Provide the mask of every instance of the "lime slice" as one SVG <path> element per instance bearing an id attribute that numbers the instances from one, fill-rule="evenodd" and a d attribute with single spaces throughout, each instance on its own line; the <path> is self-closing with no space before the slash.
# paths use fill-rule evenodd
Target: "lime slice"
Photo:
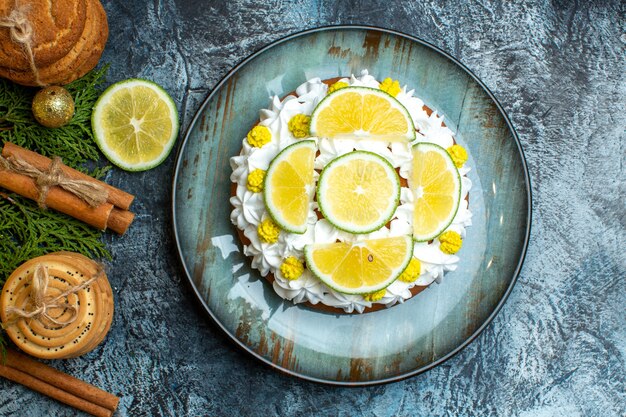
<path id="1" fill-rule="evenodd" d="M 412 150 L 413 155 L 412 170 L 409 184 L 414 196 L 413 232 L 414 238 L 418 241 L 427 241 L 435 238 L 445 231 L 454 218 L 458 209 L 461 195 L 461 181 L 459 173 L 452 159 L 444 148 L 430 143 L 417 143 Z"/>
<path id="2" fill-rule="evenodd" d="M 412 119 L 406 109 L 397 99 L 385 92 L 377 89 L 365 87 L 346 87 L 337 90 L 326 97 L 319 103 L 312 113 L 310 129 L 312 136 L 331 138 L 353 138 L 357 137 L 393 141 L 414 140 L 415 132 Z"/>
<path id="3" fill-rule="evenodd" d="M 400 195 L 400 181 L 396 172 L 387 160 L 376 154 L 365 151 L 354 151 L 332 160 L 322 171 L 318 182 L 317 199 L 320 210 L 324 216 L 331 224 L 339 229 L 352 233 L 359 234 L 368 233 L 379 229 L 389 221 L 394 214 L 398 204 Z"/>
<path id="4" fill-rule="evenodd" d="M 403 272 L 411 260 L 413 252 L 413 241 L 409 235 L 389 238 L 373 239 L 355 243 L 345 242 L 339 242 L 327 244 L 314 244 L 305 246 L 305 254 L 307 266 L 322 282 L 339 292 L 350 294 L 364 294 L 378 291 L 387 287 Z"/>
<path id="5" fill-rule="evenodd" d="M 104 154 L 112 163 L 125 170 L 132 171 L 143 171 L 157 166 L 168 156 L 177 137 L 179 125 L 177 109 L 171 97 L 158 85 L 150 81 L 139 79 L 129 79 L 114 84 L 105 90 L 96 103 L 92 115 L 92 126 L 96 142 Z"/>
<path id="6" fill-rule="evenodd" d="M 308 211 L 314 189 L 313 183 L 314 161 L 316 150 L 315 142 L 311 140 L 305 140 L 293 144 L 285 148 L 271 161 L 264 180 L 264 198 L 266 207 L 273 220 L 283 229 L 290 232 L 301 234 L 306 231 Z"/>

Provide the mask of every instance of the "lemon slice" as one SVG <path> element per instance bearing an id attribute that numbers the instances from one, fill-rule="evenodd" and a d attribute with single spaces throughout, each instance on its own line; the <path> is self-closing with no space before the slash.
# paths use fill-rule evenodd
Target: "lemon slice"
<path id="1" fill-rule="evenodd" d="M 308 211 L 314 188 L 313 184 L 314 160 L 316 149 L 315 142 L 310 139 L 292 144 L 281 151 L 270 163 L 264 182 L 264 198 L 266 207 L 273 220 L 283 229 L 290 232 L 301 234 L 306 231 Z"/>
<path id="2" fill-rule="evenodd" d="M 350 294 L 364 294 L 378 291 L 387 287 L 403 272 L 412 258 L 413 250 L 413 241 L 409 235 L 389 238 L 373 239 L 355 243 L 343 242 L 324 244 L 314 244 L 305 246 L 305 254 L 307 266 L 322 282 L 339 292 Z"/>
<path id="3" fill-rule="evenodd" d="M 414 196 L 413 233 L 416 241 L 427 241 L 435 238 L 443 232 L 450 224 L 455 216 L 459 206 L 461 191 L 461 181 L 459 173 L 452 159 L 444 148 L 430 143 L 418 143 L 412 147 L 413 156 L 412 171 L 409 184 Z"/>
<path id="4" fill-rule="evenodd" d="M 139 79 L 130 79 L 114 84 L 106 89 L 96 103 L 92 115 L 92 126 L 96 142 L 106 157 L 114 164 L 123 169 L 130 171 L 143 171 L 159 165 L 169 154 L 178 134 L 179 123 L 177 109 L 171 97 L 158 85 L 150 81 Z"/>
<path id="5" fill-rule="evenodd" d="M 323 99 L 314 110 L 311 117 L 310 131 L 312 136 L 331 138 L 353 138 L 357 137 L 393 141 L 412 140 L 416 137 L 412 119 L 406 109 L 397 99 L 385 92 L 377 89 L 365 87 L 346 87 L 335 91 Z"/>
<path id="6" fill-rule="evenodd" d="M 365 151 L 354 151 L 332 160 L 322 171 L 318 182 L 317 199 L 320 210 L 326 219 L 334 226 L 339 229 L 356 234 L 368 233 L 379 229 L 391 219 L 397 207 L 400 195 L 400 181 L 396 172 L 387 160 L 376 154 Z"/>

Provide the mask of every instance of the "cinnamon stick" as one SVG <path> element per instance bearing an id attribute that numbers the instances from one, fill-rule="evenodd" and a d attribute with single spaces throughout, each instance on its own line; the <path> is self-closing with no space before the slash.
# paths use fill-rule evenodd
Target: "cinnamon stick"
<path id="1" fill-rule="evenodd" d="M 134 220 L 135 214 L 127 210 L 121 210 L 114 206 L 108 219 L 107 226 L 110 229 L 121 235 L 123 235 L 129 227 Z"/>
<path id="2" fill-rule="evenodd" d="M 44 202 L 48 207 L 73 217 L 101 230 L 111 229 L 119 234 L 124 234 L 134 219 L 134 214 L 126 210 L 117 208 L 109 201 L 94 208 L 75 195 L 55 186 L 49 189 Z M 0 187 L 34 200 L 38 200 L 40 191 L 34 179 L 11 171 L 0 169 Z M 10 152 L 19 147 L 13 145 L 9 146 Z M 7 148 L 8 142 L 3 149 L 3 155 Z M 12 152 L 9 156 L 17 157 Z M 97 181 L 89 176 L 92 181 Z M 31 151 L 22 150 L 26 153 Z"/>
<path id="3" fill-rule="evenodd" d="M 134 196 L 119 189 L 103 182 L 95 179 L 87 175 L 69 167 L 63 165 L 62 170 L 64 175 L 71 179 L 89 181 L 96 183 L 105 188 L 108 192 L 108 196 L 107 201 L 111 204 L 124 210 L 129 210 L 134 198 Z M 12 156 L 17 159 L 23 160 L 41 170 L 45 170 L 51 165 L 51 159 L 32 151 L 23 148 L 10 142 L 6 142 L 3 147 L 2 154 L 5 158 Z"/>
<path id="4" fill-rule="evenodd" d="M 6 363 L 5 367 L 8 367 L 42 381 L 47 384 L 67 393 L 99 407 L 108 410 L 108 414 L 102 414 L 110 416 L 117 407 L 119 403 L 119 398 L 86 382 L 73 377 L 35 360 L 25 355 L 23 355 L 11 349 L 7 349 Z M 28 381 L 24 377 L 23 381 Z M 45 392 L 39 391 L 47 395 Z"/>
<path id="5" fill-rule="evenodd" d="M 110 214 L 113 209 L 113 205 L 108 202 L 96 207 L 92 207 L 76 196 L 57 187 L 51 187 L 45 200 L 45 204 L 51 208 L 73 217 L 101 230 L 105 231 Z M 37 200 L 39 196 L 38 188 L 35 182 L 32 178 L 9 171 L 5 170 L 0 170 L 0 187 L 4 188 L 11 191 L 33 200 Z"/>
<path id="6" fill-rule="evenodd" d="M 0 365 L 0 375 L 10 380 L 18 383 L 38 392 L 77 409 L 88 413 L 97 417 L 112 417 L 113 411 L 90 402 L 53 386 L 28 374 L 7 366 Z"/>

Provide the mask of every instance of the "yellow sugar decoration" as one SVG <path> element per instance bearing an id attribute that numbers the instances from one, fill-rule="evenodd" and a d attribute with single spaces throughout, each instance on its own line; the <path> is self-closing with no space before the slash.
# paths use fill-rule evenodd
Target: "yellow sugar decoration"
<path id="1" fill-rule="evenodd" d="M 330 86 L 327 93 L 330 94 L 342 88 L 348 87 L 349 85 L 348 83 L 340 81 L 338 81 L 331 85 Z"/>
<path id="2" fill-rule="evenodd" d="M 288 123 L 288 128 L 295 138 L 304 138 L 309 136 L 309 132 L 311 117 L 304 114 L 297 114 L 290 119 Z"/>
<path id="3" fill-rule="evenodd" d="M 366 301 L 373 302 L 377 301 L 383 298 L 386 293 L 386 288 L 372 293 L 366 294 L 363 295 L 363 297 Z"/>
<path id="4" fill-rule="evenodd" d="M 457 168 L 461 168 L 468 159 L 468 155 L 465 149 L 461 145 L 455 144 L 446 149 L 449 155 L 450 155 L 454 163 Z"/>
<path id="5" fill-rule="evenodd" d="M 449 254 L 453 254 L 459 251 L 462 245 L 462 241 L 461 237 L 458 232 L 452 231 L 447 231 L 439 236 L 440 244 L 440 250 L 444 253 Z"/>
<path id="6" fill-rule="evenodd" d="M 291 280 L 295 280 L 299 278 L 302 274 L 304 270 L 304 266 L 302 262 L 294 256 L 289 256 L 291 257 L 286 258 L 280 267 L 280 270 L 284 278 Z"/>
<path id="7" fill-rule="evenodd" d="M 247 135 L 248 142 L 251 146 L 260 148 L 271 141 L 272 136 L 270 130 L 266 126 L 258 125 L 251 129 Z"/>
<path id="8" fill-rule="evenodd" d="M 386 92 L 392 96 L 396 98 L 397 94 L 401 92 L 401 88 L 398 80 L 392 80 L 392 79 L 388 77 L 383 80 L 379 87 L 380 89 L 381 90 Z"/>
<path id="9" fill-rule="evenodd" d="M 274 221 L 269 218 L 267 218 L 260 223 L 257 229 L 258 235 L 259 235 L 259 239 L 263 242 L 269 243 L 273 243 L 277 242 L 279 236 L 280 230 L 278 226 L 274 222 Z"/>
<path id="10" fill-rule="evenodd" d="M 420 262 L 417 258 L 413 257 L 409 264 L 406 268 L 398 278 L 401 281 L 409 283 L 413 282 L 417 279 L 420 274 L 421 270 L 421 266 Z"/>
<path id="11" fill-rule="evenodd" d="M 247 189 L 252 192 L 257 193 L 263 191 L 265 175 L 267 171 L 260 169 L 256 169 L 248 175 L 247 182 Z"/>

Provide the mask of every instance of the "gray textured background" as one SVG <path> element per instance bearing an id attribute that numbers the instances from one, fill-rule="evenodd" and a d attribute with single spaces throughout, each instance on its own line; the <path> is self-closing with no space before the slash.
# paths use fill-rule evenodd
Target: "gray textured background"
<path id="1" fill-rule="evenodd" d="M 105 236 L 114 257 L 109 276 L 117 297 L 114 325 L 106 342 L 85 357 L 53 363 L 56 367 L 120 395 L 119 416 L 278 415 L 343 415 L 620 416 L 626 415 L 626 197 L 625 151 L 626 68 L 626 6 L 618 0 L 598 2 L 421 1 L 280 1 L 106 0 L 111 34 L 102 61 L 111 63 L 110 82 L 137 76 L 154 80 L 165 87 L 179 104 L 183 133 L 203 98 L 227 71 L 253 51 L 285 35 L 321 25 L 351 23 L 378 25 L 412 34 L 443 48 L 469 67 L 496 95 L 512 119 L 526 152 L 533 188 L 533 220 L 531 241 L 522 274 L 507 304 L 486 331 L 459 355 L 428 373 L 386 386 L 355 389 L 329 387 L 303 382 L 278 374 L 238 351 L 207 319 L 195 301 L 176 258 L 170 227 L 170 198 L 174 154 L 162 166 L 144 173 L 111 172 L 106 181 L 140 196 L 134 208 L 139 215 L 126 237 Z M 0 380 L 0 416 L 83 415 L 10 382 Z"/>

